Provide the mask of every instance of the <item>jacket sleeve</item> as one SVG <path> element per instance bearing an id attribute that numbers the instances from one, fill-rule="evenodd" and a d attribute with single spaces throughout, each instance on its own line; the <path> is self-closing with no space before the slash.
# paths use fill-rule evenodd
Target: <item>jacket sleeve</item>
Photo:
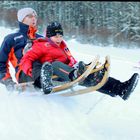
<path id="1" fill-rule="evenodd" d="M 67 56 L 69 60 L 68 66 L 69 65 L 70 67 L 74 67 L 72 66 L 77 63 L 77 61 L 72 55 L 69 49 L 66 47 L 64 50 L 67 55 Z"/>
<path id="2" fill-rule="evenodd" d="M 24 72 L 25 74 L 29 75 L 30 70 L 32 70 L 32 64 L 34 61 L 39 59 L 43 54 L 42 44 L 40 43 L 34 43 L 31 49 L 32 50 L 27 51 L 27 52 L 22 58 L 20 63 L 20 67 Z"/>
<path id="3" fill-rule="evenodd" d="M 70 56 L 69 59 L 70 61 L 68 65 L 71 67 L 73 67 L 73 64 L 74 66 L 77 62 L 73 56 Z"/>
<path id="4" fill-rule="evenodd" d="M 63 39 L 62 44 L 62 46 L 61 47 L 67 56 L 67 57 L 69 61 L 68 65 L 71 67 L 73 67 L 73 65 L 77 63 L 77 61 L 72 55 L 68 47 L 67 46 L 67 45 Z"/>
<path id="5" fill-rule="evenodd" d="M 9 62 L 9 58 L 8 60 L 10 52 L 12 47 L 14 44 L 14 42 L 11 36 L 9 35 L 5 37 L 0 48 L 0 80 L 5 80 L 11 77 L 9 70 L 9 63 L 8 65 Z"/>

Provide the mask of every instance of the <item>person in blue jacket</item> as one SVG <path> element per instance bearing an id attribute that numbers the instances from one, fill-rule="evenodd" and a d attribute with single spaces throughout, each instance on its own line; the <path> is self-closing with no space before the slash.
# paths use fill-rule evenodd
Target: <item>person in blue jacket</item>
<path id="1" fill-rule="evenodd" d="M 9 90 L 13 90 L 16 83 L 12 80 L 12 76 L 10 74 L 9 68 L 9 64 L 10 62 L 15 69 L 15 75 L 18 82 L 19 80 L 20 70 L 18 66 L 23 55 L 25 46 L 29 43 L 29 41 L 33 40 L 37 38 L 42 37 L 42 35 L 37 34 L 37 14 L 35 10 L 27 7 L 28 8 L 23 8 L 17 11 L 17 17 L 19 25 L 19 29 L 17 32 L 13 33 L 10 34 L 5 37 L 0 48 L 0 83 L 4 84 L 7 88 Z"/>

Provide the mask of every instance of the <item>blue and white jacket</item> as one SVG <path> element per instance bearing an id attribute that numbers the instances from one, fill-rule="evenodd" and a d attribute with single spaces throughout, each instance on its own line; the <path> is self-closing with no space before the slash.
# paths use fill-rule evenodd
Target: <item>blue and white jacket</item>
<path id="1" fill-rule="evenodd" d="M 18 80 L 18 72 L 19 70 L 18 65 L 23 55 L 23 50 L 26 45 L 29 38 L 28 34 L 30 29 L 28 25 L 24 24 L 21 22 L 19 22 L 19 29 L 16 33 L 12 33 L 6 36 L 4 39 L 0 48 L 0 80 L 5 80 L 11 77 L 9 69 L 9 60 L 15 69 L 16 77 Z M 35 38 L 39 38 L 43 36 L 40 35 L 35 33 Z"/>

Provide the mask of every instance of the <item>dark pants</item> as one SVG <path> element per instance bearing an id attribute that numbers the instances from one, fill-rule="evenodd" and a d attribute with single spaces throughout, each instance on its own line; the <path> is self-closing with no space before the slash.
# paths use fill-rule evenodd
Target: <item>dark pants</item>
<path id="1" fill-rule="evenodd" d="M 116 97 L 114 96 L 119 95 L 122 89 L 121 87 L 123 87 L 121 85 L 123 84 L 118 80 L 112 77 L 109 77 L 107 82 L 106 82 L 104 86 L 99 89 L 98 90 L 98 91 L 103 93 L 106 94 L 111 95 L 109 96 Z"/>
<path id="2" fill-rule="evenodd" d="M 41 88 L 40 77 L 40 76 L 42 65 L 39 61 L 35 61 L 33 64 L 32 75 L 32 77 L 31 77 L 27 75 L 22 71 L 21 72 L 19 76 L 19 80 L 18 82 L 20 83 L 34 81 L 34 85 L 37 87 Z M 56 61 L 52 63 L 53 70 L 53 74 L 58 76 L 59 77 L 55 80 L 64 81 L 70 81 L 70 79 L 69 75 L 74 69 L 63 63 L 58 61 Z"/>
<path id="3" fill-rule="evenodd" d="M 42 65 L 39 61 L 35 61 L 33 64 L 32 75 L 32 77 L 31 77 L 27 75 L 22 71 L 21 72 L 19 76 L 19 82 L 18 80 L 19 83 L 28 82 L 34 81 L 34 85 L 37 87 L 41 88 L 40 78 L 40 74 Z"/>
<path id="4" fill-rule="evenodd" d="M 58 76 L 58 80 L 63 81 L 71 81 L 72 78 L 71 77 L 74 70 L 75 69 L 61 62 L 57 61 L 56 61 L 52 63 L 53 70 L 53 74 Z"/>

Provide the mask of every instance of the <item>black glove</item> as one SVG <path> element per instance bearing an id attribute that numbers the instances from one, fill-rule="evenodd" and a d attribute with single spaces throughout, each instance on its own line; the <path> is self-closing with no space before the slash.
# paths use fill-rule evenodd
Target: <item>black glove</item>
<path id="1" fill-rule="evenodd" d="M 16 83 L 11 79 L 13 78 L 9 78 L 5 80 L 1 80 L 0 83 L 4 84 L 6 87 L 8 91 L 13 91 L 15 89 L 15 85 Z"/>

